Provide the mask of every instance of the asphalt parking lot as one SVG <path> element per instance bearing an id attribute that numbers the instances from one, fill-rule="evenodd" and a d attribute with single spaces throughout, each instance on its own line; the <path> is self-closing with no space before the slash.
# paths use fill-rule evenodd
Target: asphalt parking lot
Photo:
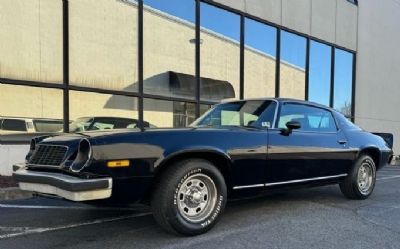
<path id="1" fill-rule="evenodd" d="M 378 174 L 376 187 L 372 196 L 366 201 L 351 201 L 344 198 L 337 185 L 296 191 L 252 199 L 230 202 L 219 224 L 208 233 L 200 236 L 187 238 L 167 234 L 158 227 L 146 207 L 136 206 L 121 208 L 99 208 L 57 200 L 38 197 L 32 199 L 0 202 L 0 249 L 27 248 L 190 248 L 400 248 L 400 167 L 391 166 L 381 170 Z"/>

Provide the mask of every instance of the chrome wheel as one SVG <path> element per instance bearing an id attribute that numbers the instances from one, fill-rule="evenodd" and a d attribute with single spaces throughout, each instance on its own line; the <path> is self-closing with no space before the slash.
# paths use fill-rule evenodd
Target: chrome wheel
<path id="1" fill-rule="evenodd" d="M 369 193 L 372 189 L 373 182 L 374 178 L 374 172 L 371 164 L 367 161 L 363 162 L 358 171 L 357 181 L 360 192 L 364 194 L 369 194 Z"/>
<path id="2" fill-rule="evenodd" d="M 217 200 L 217 189 L 214 182 L 211 178 L 204 174 L 199 173 L 189 177 L 179 186 L 177 198 L 177 204 L 179 212 L 183 218 L 190 222 L 194 223 L 203 221 L 211 214 L 215 207 Z"/>

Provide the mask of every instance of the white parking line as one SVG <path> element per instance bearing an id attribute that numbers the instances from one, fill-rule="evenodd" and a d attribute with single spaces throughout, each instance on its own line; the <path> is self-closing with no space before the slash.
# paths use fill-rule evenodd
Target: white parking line
<path id="1" fill-rule="evenodd" d="M 32 228 L 30 227 L 8 227 L 0 226 L 0 231 L 3 232 L 11 232 L 22 231 L 27 230 Z"/>
<path id="2" fill-rule="evenodd" d="M 0 208 L 9 208 L 30 209 L 62 209 L 83 210 L 94 210 L 115 211 L 139 211 L 142 209 L 130 207 L 123 208 L 125 207 L 95 207 L 87 206 L 89 207 L 79 206 L 54 206 L 34 205 L 25 205 L 5 204 L 0 204 Z"/>
<path id="3" fill-rule="evenodd" d="M 377 178 L 378 182 L 380 180 L 384 180 L 391 179 L 400 178 L 400 175 L 396 175 L 398 176 L 394 176 L 382 177 Z"/>
<path id="4" fill-rule="evenodd" d="M 32 234 L 44 233 L 45 232 L 61 230 L 65 229 L 74 228 L 82 226 L 92 225 L 96 224 L 100 224 L 108 222 L 123 220 L 137 217 L 141 217 L 146 216 L 152 214 L 150 213 L 141 213 L 143 214 L 130 215 L 111 218 L 103 219 L 74 224 L 67 225 L 63 226 L 59 226 L 47 228 L 34 228 L 25 230 L 21 232 L 19 232 L 8 234 L 0 235 L 0 240 L 5 239 Z"/>

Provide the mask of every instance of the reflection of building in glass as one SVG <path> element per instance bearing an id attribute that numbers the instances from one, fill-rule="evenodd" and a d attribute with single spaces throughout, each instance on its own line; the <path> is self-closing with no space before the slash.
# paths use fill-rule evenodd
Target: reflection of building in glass
<path id="1" fill-rule="evenodd" d="M 70 0 L 70 85 L 76 86 L 132 92 L 138 92 L 137 71 L 137 5 L 108 0 L 92 1 Z M 195 45 L 191 42 L 195 34 L 195 24 L 147 6 L 144 11 L 144 93 L 192 100 L 196 89 L 195 68 Z M 18 0 L 23 4 L 20 10 L 24 13 L 31 7 L 38 12 L 22 17 L 16 13 L 10 14 L 5 18 L 27 24 L 15 29 L 4 29 L 10 38 L 22 36 L 23 40 L 32 43 L 28 48 L 25 44 L 17 45 L 13 51 L 23 47 L 30 54 L 29 59 L 20 57 L 9 51 L 2 56 L 2 77 L 53 82 L 62 82 L 62 73 L 59 69 L 62 61 L 61 23 L 50 23 L 46 18 L 58 19 L 61 14 L 61 5 L 46 0 L 38 10 L 33 2 L 29 5 L 22 0 Z M 202 49 L 201 82 L 200 88 L 202 99 L 208 101 L 218 101 L 229 98 L 239 98 L 239 62 L 240 42 L 208 29 L 201 28 Z M 62 92 L 58 90 L 2 85 L 0 95 L 5 103 L 0 106 L 0 114 L 10 116 L 53 118 L 62 119 Z M 70 119 L 74 120 L 80 117 L 107 116 L 138 118 L 137 98 L 110 94 L 88 93 L 81 91 L 70 91 Z M 246 97 L 274 97 L 275 58 L 262 51 L 246 46 L 245 75 Z M 195 119 L 195 105 L 187 102 L 144 99 L 145 120 L 157 126 L 185 126 Z M 298 79 L 304 79 L 305 70 L 287 63 L 281 63 L 282 81 L 292 83 L 283 86 L 294 97 L 303 98 L 304 84 L 298 83 Z M 15 11 L 15 3 L 5 4 L 6 10 Z M 34 31 L 37 26 L 52 32 L 48 33 Z M 49 37 L 57 37 L 57 41 L 50 41 Z M 12 41 L 8 40 L 5 45 L 11 46 Z M 29 21 L 36 19 L 37 23 Z M 7 97 L 13 100 L 6 101 Z"/>

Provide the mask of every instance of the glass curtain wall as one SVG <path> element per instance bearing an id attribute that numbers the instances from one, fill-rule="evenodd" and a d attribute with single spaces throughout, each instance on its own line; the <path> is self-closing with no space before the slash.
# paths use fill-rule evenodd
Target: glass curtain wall
<path id="1" fill-rule="evenodd" d="M 310 55 L 309 88 L 308 97 L 309 95 L 309 100 L 318 103 L 328 106 L 330 105 L 331 76 L 331 46 L 315 41 L 310 41 Z"/>
<path id="2" fill-rule="evenodd" d="M 335 49 L 335 65 L 334 67 L 335 71 L 334 76 L 334 80 L 333 107 L 342 113 L 347 117 L 352 117 L 352 110 L 353 102 L 352 104 L 353 88 L 353 64 L 354 56 L 353 54 L 340 49 Z"/>
<path id="3" fill-rule="evenodd" d="M 244 98 L 267 97 L 274 97 L 275 93 L 276 50 L 277 29 L 273 27 L 245 17 L 244 64 L 244 85 L 246 86 L 244 90 Z"/>
<path id="4" fill-rule="evenodd" d="M 279 96 L 282 97 L 293 98 L 303 100 L 305 99 L 306 73 L 306 42 L 306 38 L 300 36 L 286 31 L 281 31 L 281 45 L 280 64 L 280 87 Z"/>
<path id="5" fill-rule="evenodd" d="M 32 132 L 60 131 L 63 125 L 83 129 L 136 128 L 142 111 L 145 127 L 187 127 L 196 117 L 197 109 L 202 115 L 214 103 L 228 99 L 239 99 L 242 93 L 245 98 L 272 97 L 279 86 L 279 96 L 305 100 L 307 91 L 309 100 L 331 106 L 350 117 L 353 110 L 354 53 L 274 26 L 243 13 L 236 13 L 200 0 L 199 4 L 194 0 L 67 0 L 2 0 L 0 4 L 2 12 L 0 19 L 1 32 L 0 61 L 0 126 L 0 134 L 25 131 Z M 199 24 L 200 35 L 196 41 L 196 5 L 199 6 Z M 65 22 L 66 5 L 68 6 L 69 22 Z M 199 42 L 200 51 L 196 51 L 196 42 Z M 139 13 L 141 4 L 143 2 L 143 13 Z M 276 74 L 277 62 L 281 71 Z M 143 110 L 138 108 L 143 99 Z M 69 46 L 64 48 L 67 36 Z M 143 82 L 143 92 L 138 91 Z M 200 98 L 196 99 L 198 86 Z M 199 54 L 200 64 L 195 63 Z M 200 70 L 196 76 L 196 69 Z"/>
<path id="6" fill-rule="evenodd" d="M 233 13 L 202 2 L 200 6 L 200 26 L 201 30 L 200 39 L 201 80 L 200 91 L 200 99 L 206 101 L 219 101 L 225 99 L 238 99 L 240 96 L 240 16 Z"/>

